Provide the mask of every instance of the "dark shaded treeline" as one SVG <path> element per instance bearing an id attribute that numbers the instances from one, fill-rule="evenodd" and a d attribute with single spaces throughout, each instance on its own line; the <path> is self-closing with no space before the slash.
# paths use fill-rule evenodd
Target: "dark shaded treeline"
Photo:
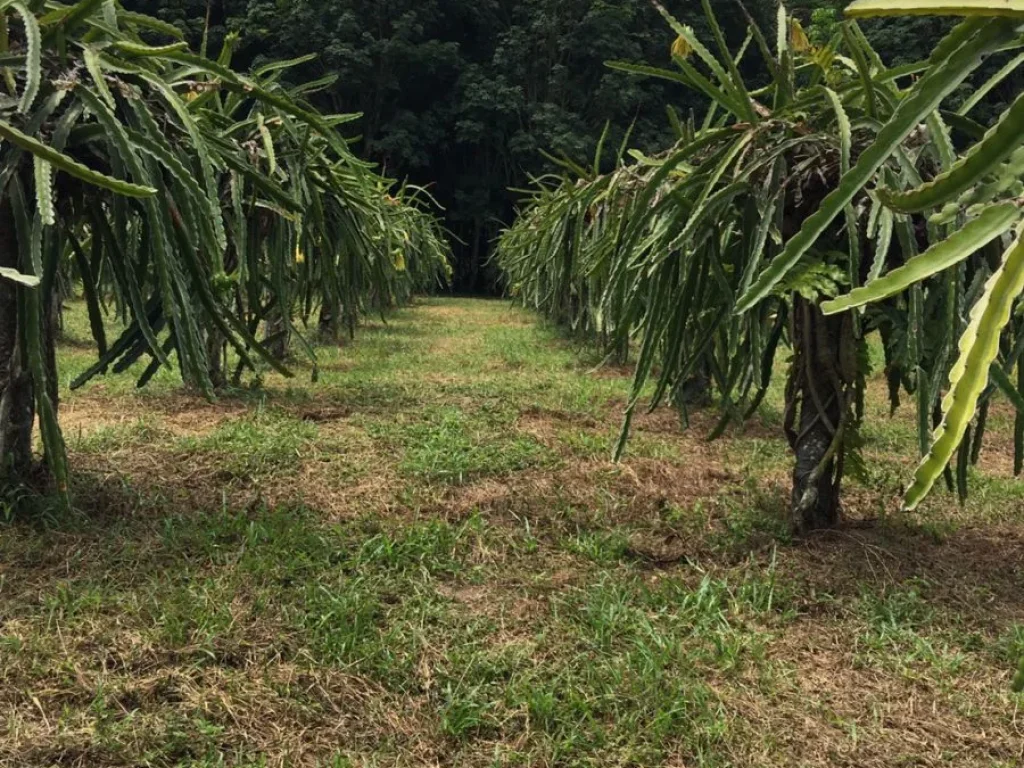
<path id="1" fill-rule="evenodd" d="M 361 154 L 381 164 L 390 175 L 426 185 L 446 211 L 447 225 L 456 239 L 456 291 L 481 293 L 495 290 L 495 277 L 487 262 L 491 243 L 512 214 L 517 194 L 510 189 L 525 185 L 531 176 L 557 169 L 540 150 L 590 164 L 605 124 L 610 125 L 604 161 L 609 165 L 630 129 L 630 145 L 648 151 L 664 148 L 672 137 L 665 109 L 671 104 L 682 117 L 703 107 L 692 91 L 608 70 L 604 62 L 617 59 L 667 66 L 673 34 L 647 0 L 129 0 L 124 4 L 176 23 L 199 45 L 209 18 L 209 46 L 217 52 L 229 32 L 237 33 L 234 64 L 241 67 L 317 52 L 318 58 L 292 75 L 305 81 L 336 73 L 338 80 L 312 97 L 323 109 L 364 114 L 351 132 L 361 134 Z M 944 24 L 934 19 L 876 26 L 871 33 L 885 58 L 910 60 L 925 55 Z M 800 9 L 813 36 L 826 34 L 841 0 L 805 0 L 790 6 Z M 746 25 L 736 0 L 711 0 L 733 48 L 741 44 Z M 698 0 L 666 0 L 671 11 L 711 41 Z M 771 0 L 751 0 L 745 4 L 767 31 L 774 29 L 775 5 Z M 746 76 L 756 80 L 757 59 L 748 56 Z"/>

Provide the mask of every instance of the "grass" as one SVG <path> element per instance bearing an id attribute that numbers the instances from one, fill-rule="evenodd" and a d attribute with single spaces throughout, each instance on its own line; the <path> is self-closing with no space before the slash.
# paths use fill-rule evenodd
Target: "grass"
<path id="1" fill-rule="evenodd" d="M 1002 452 L 1011 421 L 995 412 L 993 441 L 972 478 L 975 492 L 965 509 L 941 492 L 916 516 L 895 513 L 896 490 L 911 474 L 914 431 L 904 414 L 889 422 L 882 386 L 870 403 L 866 481 L 847 484 L 847 527 L 794 542 L 785 522 L 790 460 L 780 435 L 778 390 L 750 426 L 707 444 L 714 413 L 696 413 L 688 433 L 669 410 L 639 415 L 625 462 L 608 461 L 630 384 L 626 370 L 595 369 L 595 360 L 528 315 L 498 302 L 434 299 L 364 328 L 351 345 L 319 348 L 319 381 L 301 361 L 292 380 L 266 375 L 263 388 L 229 393 L 213 404 L 182 391 L 169 371 L 139 392 L 130 372 L 67 393 L 66 383 L 89 364 L 83 308 L 72 304 L 61 362 L 62 412 L 75 470 L 76 511 L 15 514 L 9 503 L 0 516 L 0 766 L 82 766 L 370 768 L 380 766 L 1012 766 L 1020 763 L 1019 697 L 1009 693 L 1009 677 L 1024 647 L 1024 496 Z"/>
<path id="2" fill-rule="evenodd" d="M 485 404 L 471 414 L 461 408 L 445 406 L 425 409 L 410 420 L 396 419 L 392 422 L 372 424 L 371 435 L 402 451 L 403 457 L 398 466 L 403 475 L 422 478 L 431 481 L 464 484 L 476 477 L 513 472 L 552 462 L 550 452 L 535 439 L 526 435 L 508 435 L 508 429 L 514 429 L 515 417 L 506 408 L 496 409 Z"/>

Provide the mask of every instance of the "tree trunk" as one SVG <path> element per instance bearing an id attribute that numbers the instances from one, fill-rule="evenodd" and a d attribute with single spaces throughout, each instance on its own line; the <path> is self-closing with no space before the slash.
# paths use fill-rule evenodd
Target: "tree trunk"
<path id="1" fill-rule="evenodd" d="M 710 376 L 702 364 L 694 374 L 678 385 L 674 394 L 675 404 L 683 406 L 690 406 L 698 408 L 704 408 L 710 406 L 712 402 L 712 393 Z"/>
<path id="2" fill-rule="evenodd" d="M 24 360 L 20 342 L 18 288 L 11 282 L 0 280 L 0 489 L 26 472 L 32 462 L 32 428 L 34 421 L 34 403 L 31 377 Z M 0 203 L 0 266 L 16 269 L 20 267 L 16 235 L 9 203 L 5 200 Z"/>
<path id="3" fill-rule="evenodd" d="M 290 330 L 285 320 L 282 309 L 279 305 L 273 309 L 266 321 L 266 331 L 265 335 L 267 349 L 277 360 L 285 360 L 288 354 L 290 338 Z"/>
<path id="4" fill-rule="evenodd" d="M 223 389 L 227 384 L 227 368 L 225 341 L 223 335 L 215 329 L 211 329 L 208 333 L 206 340 L 206 349 L 208 373 L 212 386 L 216 389 Z"/>
<path id="5" fill-rule="evenodd" d="M 481 256 L 481 243 L 482 237 L 480 217 L 474 217 L 472 241 L 472 253 L 470 262 L 471 270 L 467 283 L 474 294 L 478 289 L 478 273 Z"/>
<path id="6" fill-rule="evenodd" d="M 50 300 L 48 315 L 50 325 L 53 330 L 53 336 L 54 340 L 63 340 L 65 331 L 64 312 L 64 302 L 67 297 L 63 288 L 60 284 L 60 279 L 58 274 Z"/>
<path id="7" fill-rule="evenodd" d="M 856 379 L 855 352 L 852 324 L 847 316 L 825 317 L 815 305 L 799 297 L 795 301 L 793 337 L 795 355 L 787 387 L 786 431 L 796 457 L 793 479 L 791 512 L 794 530 L 799 532 L 832 527 L 838 524 L 841 515 L 840 492 L 844 461 L 844 433 L 850 419 L 850 396 Z"/>
<path id="8" fill-rule="evenodd" d="M 335 302 L 330 303 L 325 300 L 320 309 L 318 324 L 319 334 L 322 341 L 335 344 L 339 343 L 341 339 L 341 326 L 342 312 L 339 304 Z"/>

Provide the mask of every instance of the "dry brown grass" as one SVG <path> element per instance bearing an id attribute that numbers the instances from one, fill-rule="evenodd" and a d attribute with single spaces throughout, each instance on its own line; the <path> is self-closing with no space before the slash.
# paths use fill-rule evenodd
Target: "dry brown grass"
<path id="1" fill-rule="evenodd" d="M 227 396 L 215 403 L 174 391 L 146 397 L 96 386 L 68 398 L 63 408 L 84 518 L 15 524 L 0 531 L 0 761 L 2 768 L 142 766 L 320 768 L 334 764 L 358 766 L 770 766 L 896 768 L 906 766 L 992 768 L 1024 764 L 1024 729 L 1009 684 L 1008 638 L 1024 618 L 1024 498 L 992 480 L 1008 476 L 1005 408 L 1000 408 L 978 478 L 982 493 L 964 509 L 941 497 L 919 517 L 896 514 L 896 491 L 914 462 L 879 438 L 865 451 L 880 481 L 846 488 L 847 525 L 794 542 L 785 524 L 789 465 L 783 441 L 769 422 L 756 421 L 708 444 L 717 414 L 697 411 L 686 433 L 670 409 L 637 414 L 628 458 L 618 465 L 607 459 L 628 386 L 625 370 L 588 371 L 564 344 L 536 330 L 531 317 L 489 302 L 433 302 L 325 360 L 320 388 L 268 379 L 266 423 L 248 398 Z M 459 482 L 409 471 L 410 432 L 438 408 L 459 410 L 471 442 L 532 440 L 543 459 L 516 469 L 478 472 Z M 517 333 L 550 362 L 509 365 L 492 333 Z M 325 645 L 365 608 L 369 628 L 350 649 Z M 549 720 L 524 703 L 523 689 L 554 692 Z M 672 707 L 690 706 L 703 689 L 712 704 L 670 727 Z M 685 602 L 703 588 L 722 602 L 709 615 Z M 253 423 L 252 443 L 218 442 L 226 431 Z M 319 623 L 324 593 L 344 602 Z M 410 353 L 386 368 L 396 338 Z M 668 586 L 680 604 L 651 602 Z M 880 389 L 871 395 L 874 412 L 886 411 Z M 484 700 L 480 723 L 465 719 Z M 665 668 L 644 660 L 662 652 Z"/>

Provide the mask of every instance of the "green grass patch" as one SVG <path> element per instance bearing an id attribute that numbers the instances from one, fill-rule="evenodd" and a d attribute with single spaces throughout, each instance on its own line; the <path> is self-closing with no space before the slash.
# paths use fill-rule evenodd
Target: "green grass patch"
<path id="1" fill-rule="evenodd" d="M 869 419 L 866 480 L 847 483 L 848 513 L 869 522 L 797 541 L 788 532 L 788 483 L 792 459 L 781 431 L 782 369 L 774 379 L 759 419 L 711 444 L 677 430 L 669 412 L 637 420 L 625 462 L 607 464 L 631 384 L 628 370 L 601 368 L 595 354 L 506 302 L 433 298 L 366 325 L 342 345 L 316 344 L 320 378 L 299 358 L 292 380 L 266 373 L 261 386 L 223 393 L 224 409 L 181 390 L 172 370 L 160 373 L 154 388 L 138 392 L 131 372 L 101 378 L 61 400 L 79 412 L 69 435 L 79 509 L 70 513 L 5 497 L 0 503 L 0 764 L 42 768 L 58 765 L 230 768 L 440 765 L 574 768 L 889 765 L 1011 766 L 1020 761 L 1009 676 L 1024 652 L 1024 583 L 1015 567 L 1024 537 L 1020 484 L 983 462 L 970 476 L 974 494 L 964 509 L 941 491 L 918 516 L 895 515 L 891 505 L 913 465 L 914 430 L 905 417 Z M 92 361 L 82 305 L 71 302 L 61 360 L 61 385 Z M 694 430 L 715 424 L 715 413 L 694 412 Z M 887 414 L 887 402 L 873 396 L 868 414 Z M 1005 440 L 1007 418 L 989 424 Z"/>
<path id="2" fill-rule="evenodd" d="M 530 436 L 515 434 L 509 419 L 498 412 L 477 411 L 473 415 L 452 406 L 427 410 L 420 418 L 404 423 L 394 422 L 378 423 L 371 426 L 371 433 L 393 445 L 399 446 L 404 453 L 399 468 L 405 474 L 428 481 L 461 484 L 483 476 L 503 474 L 551 464 L 555 460 L 550 451 Z"/>
<path id="3" fill-rule="evenodd" d="M 317 425 L 283 412 L 268 410 L 257 412 L 251 416 L 227 421 L 207 435 L 180 439 L 175 446 L 182 452 L 204 454 L 217 461 L 223 472 L 238 476 L 266 474 L 296 467 L 300 463 L 303 453 L 318 436 Z"/>

